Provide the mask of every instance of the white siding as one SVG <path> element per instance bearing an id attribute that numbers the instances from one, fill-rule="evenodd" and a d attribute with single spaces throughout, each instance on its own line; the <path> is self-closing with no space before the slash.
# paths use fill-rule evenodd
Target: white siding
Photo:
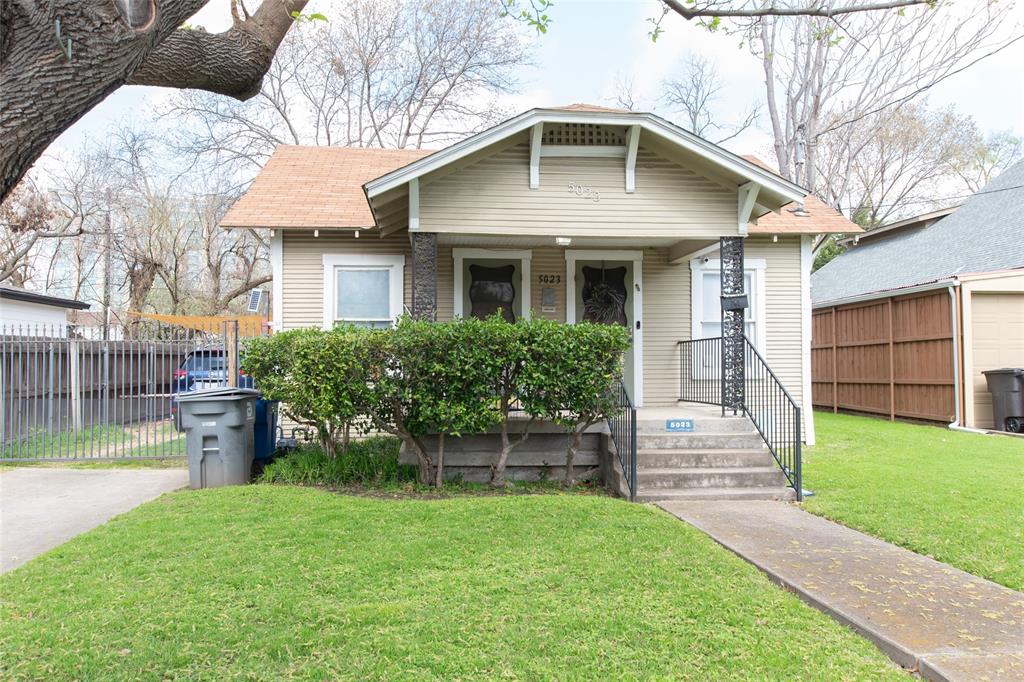
<path id="1" fill-rule="evenodd" d="M 420 192 L 420 222 L 422 230 L 454 233 L 586 236 L 708 236 L 736 234 L 736 193 L 680 165 L 642 148 L 637 156 L 635 193 L 625 193 L 624 158 L 542 157 L 539 189 L 529 189 L 529 145 L 520 143 L 488 155 L 465 167 L 422 178 Z M 599 201 L 569 192 L 570 183 L 587 186 L 601 195 Z"/>

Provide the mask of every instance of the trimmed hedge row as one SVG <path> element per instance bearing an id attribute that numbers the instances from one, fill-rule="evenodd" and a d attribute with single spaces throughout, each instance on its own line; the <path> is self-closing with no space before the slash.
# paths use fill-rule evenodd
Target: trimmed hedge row
<path id="1" fill-rule="evenodd" d="M 248 341 L 242 366 L 269 399 L 280 400 L 287 416 L 315 425 L 322 448 L 331 458 L 345 451 L 350 430 L 378 430 L 398 436 L 417 458 L 420 482 L 440 486 L 443 479 L 444 437 L 480 433 L 500 425 L 501 448 L 492 466 L 491 484 L 504 486 L 504 472 L 510 452 L 529 436 L 529 426 L 513 437 L 509 432 L 509 413 L 517 408 L 533 419 L 553 420 L 570 431 L 566 454 L 566 484 L 573 483 L 573 464 L 583 430 L 606 417 L 615 406 L 613 389 L 622 369 L 622 357 L 630 342 L 628 331 L 620 326 L 585 323 L 566 325 L 546 320 L 523 320 L 508 324 L 498 315 L 487 320 L 459 319 L 448 322 L 429 322 L 403 317 L 393 329 L 369 329 L 346 326 L 330 330 L 308 329 L 288 331 Z M 421 437 L 431 432 L 439 435 L 437 452 L 428 452 Z"/>

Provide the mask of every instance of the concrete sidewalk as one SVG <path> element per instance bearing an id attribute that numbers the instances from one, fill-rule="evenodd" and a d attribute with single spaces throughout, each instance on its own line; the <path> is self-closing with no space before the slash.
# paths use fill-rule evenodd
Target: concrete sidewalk
<path id="1" fill-rule="evenodd" d="M 41 467 L 23 467 L 0 472 L 0 573 L 6 572 L 77 535 L 166 492 L 188 485 L 188 472 L 184 469 L 94 469 L 90 470 Z"/>
<path id="2" fill-rule="evenodd" d="M 871 639 L 898 663 L 930 680 L 1024 680 L 1024 594 L 1015 591 L 813 515 L 785 502 L 760 501 L 660 502 L 659 507 L 698 528 L 769 575 L 775 581 L 799 594 L 803 599 Z"/>

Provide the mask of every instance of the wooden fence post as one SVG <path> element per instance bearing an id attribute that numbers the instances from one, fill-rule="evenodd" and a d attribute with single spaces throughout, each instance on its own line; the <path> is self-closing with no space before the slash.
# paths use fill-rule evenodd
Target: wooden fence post
<path id="1" fill-rule="evenodd" d="M 239 321 L 236 319 L 225 324 L 225 334 L 224 343 L 227 356 L 228 386 L 237 388 L 239 383 L 238 380 L 239 362 L 238 353 L 238 343 Z"/>
<path id="2" fill-rule="evenodd" d="M 837 389 L 838 385 L 837 376 L 837 328 L 836 323 L 837 307 L 833 306 L 831 312 L 832 346 L 831 361 L 832 359 L 832 378 L 833 412 L 838 413 L 838 400 Z"/>
<path id="3" fill-rule="evenodd" d="M 895 387 L 894 364 L 894 324 L 893 301 L 892 297 L 887 298 L 889 337 L 889 381 L 890 421 L 895 421 Z"/>

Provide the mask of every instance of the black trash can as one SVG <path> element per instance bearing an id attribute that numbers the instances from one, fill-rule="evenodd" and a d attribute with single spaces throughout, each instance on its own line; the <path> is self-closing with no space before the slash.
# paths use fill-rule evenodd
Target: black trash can
<path id="1" fill-rule="evenodd" d="M 249 481 L 254 457 L 254 440 L 255 406 L 260 391 L 242 388 L 222 388 L 186 393 L 178 398 L 182 427 L 186 434 L 186 451 L 188 457 L 190 488 L 205 488 L 244 484 Z"/>
<path id="2" fill-rule="evenodd" d="M 1005 368 L 1001 369 L 983 371 L 992 397 L 994 426 L 996 430 L 1018 433 L 1024 432 L 1024 368 Z"/>

